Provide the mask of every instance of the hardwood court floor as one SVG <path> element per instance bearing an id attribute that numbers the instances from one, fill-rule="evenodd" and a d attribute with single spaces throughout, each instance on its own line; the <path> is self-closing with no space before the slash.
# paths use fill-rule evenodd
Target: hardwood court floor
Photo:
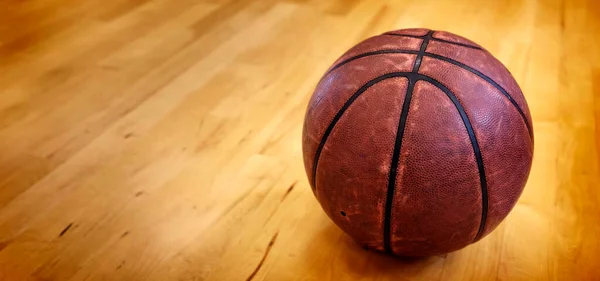
<path id="1" fill-rule="evenodd" d="M 600 280 L 600 152 L 600 36 L 599 4 L 593 0 L 451 1 L 263 0 L 131 0 L 125 1 L 75 0 L 0 0 L 0 280 L 479 280 Z M 321 75 L 340 54 L 361 39 L 389 30 L 410 27 L 426 27 L 458 33 L 480 43 L 507 65 L 524 90 L 532 113 L 536 140 L 533 169 L 526 188 L 517 206 L 497 230 L 480 242 L 455 253 L 418 260 L 401 260 L 362 250 L 330 222 L 315 200 L 306 180 L 301 154 L 301 128 L 307 100 Z"/>

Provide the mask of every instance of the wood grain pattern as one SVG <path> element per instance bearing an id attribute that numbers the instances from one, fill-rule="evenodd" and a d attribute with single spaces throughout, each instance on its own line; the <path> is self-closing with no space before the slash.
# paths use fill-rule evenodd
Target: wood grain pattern
<path id="1" fill-rule="evenodd" d="M 231 0 L 142 0 L 114 1 L 0 0 L 0 280 L 599 280 L 600 224 L 600 38 L 600 5 L 592 0 L 461 1 Z M 506 64 L 522 87 L 533 115 L 536 144 L 532 174 L 518 205 L 496 231 L 478 243 L 449 255 L 416 260 L 397 259 L 363 250 L 329 221 L 312 195 L 303 168 L 300 144 L 304 112 L 309 96 L 326 68 L 346 49 L 368 36 L 410 26 L 452 31 L 480 43 Z"/>

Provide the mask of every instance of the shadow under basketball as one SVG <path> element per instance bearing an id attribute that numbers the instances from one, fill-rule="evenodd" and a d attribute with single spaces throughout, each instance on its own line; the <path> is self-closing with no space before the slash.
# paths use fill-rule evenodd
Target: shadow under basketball
<path id="1" fill-rule="evenodd" d="M 431 280 L 439 278 L 446 256 L 423 257 L 419 258 L 391 256 L 383 253 L 365 249 L 331 222 L 323 218 L 323 227 L 322 231 L 315 233 L 311 244 L 302 254 L 305 258 L 307 273 L 325 270 L 330 272 L 332 280 L 358 280 L 362 279 L 369 280 Z"/>

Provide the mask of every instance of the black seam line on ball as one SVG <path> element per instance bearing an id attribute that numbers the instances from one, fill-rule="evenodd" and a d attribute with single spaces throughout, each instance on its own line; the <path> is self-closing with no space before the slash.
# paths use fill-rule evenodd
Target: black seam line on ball
<path id="1" fill-rule="evenodd" d="M 393 202 L 396 185 L 396 180 L 398 169 L 400 154 L 405 127 L 415 82 L 414 75 L 416 73 L 410 73 L 412 74 L 409 78 L 409 82 L 405 96 L 397 129 L 394 148 L 391 160 L 390 170 L 388 176 L 388 184 L 386 196 L 386 201 L 384 217 L 384 232 L 383 234 L 384 248 L 387 253 L 393 254 L 393 250 L 391 246 L 391 221 Z"/>
<path id="2" fill-rule="evenodd" d="M 356 99 L 372 86 L 384 80 L 392 78 L 401 77 L 406 77 L 412 74 L 411 72 L 393 72 L 375 78 L 369 81 L 356 91 L 345 103 L 336 114 L 326 129 L 320 142 L 316 152 L 314 161 L 312 169 L 312 188 L 316 191 L 317 168 L 320 155 L 327 140 L 332 131 L 339 120 L 345 112 L 352 104 Z"/>
<path id="3" fill-rule="evenodd" d="M 431 40 L 445 43 L 464 47 L 479 50 L 485 50 L 481 47 L 477 46 L 458 42 L 451 41 L 443 39 L 432 37 Z M 381 35 L 396 36 L 402 37 L 417 38 L 424 38 L 425 36 L 406 35 L 404 34 L 385 33 Z"/>
<path id="4" fill-rule="evenodd" d="M 395 54 L 393 53 L 402 54 L 418 54 L 419 52 L 420 51 L 410 50 L 377 50 L 379 51 L 368 52 L 357 55 L 349 58 L 339 63 L 330 69 L 325 75 L 327 75 L 336 69 L 352 61 L 360 58 L 374 55 L 385 54 Z"/>
<path id="5" fill-rule="evenodd" d="M 477 70 L 469 66 L 455 60 L 439 55 L 433 53 L 425 52 L 423 57 L 428 57 L 444 61 L 453 64 L 466 70 L 479 77 L 490 84 L 498 90 L 502 95 L 506 97 L 519 113 L 528 131 L 531 140 L 533 139 L 533 135 L 530 124 L 528 120 L 523 111 L 509 93 L 501 86 L 496 82 L 489 77 Z M 335 69 L 336 69 L 344 64 L 348 63 L 354 60 L 374 55 L 395 53 L 410 54 L 417 52 L 415 51 L 396 49 L 391 49 L 389 50 L 383 50 L 375 52 L 370 52 L 354 56 L 348 59 L 337 65 L 329 72 L 326 75 Z"/>
<path id="6" fill-rule="evenodd" d="M 530 139 L 533 139 L 532 131 L 528 120 L 523 111 L 509 93 L 500 85 L 492 79 L 479 71 L 467 65 L 452 59 L 439 55 L 432 53 L 427 53 L 426 51 L 426 56 L 434 58 L 453 64 L 462 68 L 476 75 L 487 82 L 493 86 L 505 96 L 509 101 L 516 109 L 521 116 L 527 128 Z"/>
<path id="7" fill-rule="evenodd" d="M 414 73 L 418 73 L 423 57 L 429 42 L 432 38 L 433 34 L 434 31 L 429 31 L 423 40 L 420 48 L 419 53 L 416 58 L 414 63 L 412 72 Z"/>
<path id="8" fill-rule="evenodd" d="M 483 48 L 476 46 L 468 44 L 457 42 L 447 40 L 433 37 L 432 40 L 435 41 L 446 43 L 453 45 L 461 46 L 463 47 L 480 50 L 483 50 Z"/>
<path id="9" fill-rule="evenodd" d="M 399 34 L 388 32 L 384 33 L 381 35 L 397 36 L 402 37 L 417 38 L 422 39 L 427 35 L 415 35 L 403 34 Z"/>
<path id="10" fill-rule="evenodd" d="M 480 148 L 471 123 L 462 105 L 455 95 L 445 86 L 445 85 L 431 77 L 424 75 L 418 75 L 419 79 L 428 82 L 445 93 L 452 102 L 460 115 L 469 136 L 470 141 L 472 145 L 478 169 L 482 196 L 482 210 L 480 224 L 478 231 L 473 241 L 477 241 L 481 236 L 485 228 L 487 218 L 488 206 L 488 200 L 487 183 L 482 155 Z"/>
<path id="11" fill-rule="evenodd" d="M 432 37 L 434 31 L 429 31 L 424 38 L 421 44 L 419 53 L 415 60 L 411 74 L 409 77 L 409 82 L 403 103 L 395 139 L 395 143 L 388 176 L 388 184 L 386 196 L 386 201 L 384 217 L 384 229 L 383 238 L 385 251 L 393 255 L 393 250 L 391 246 L 391 220 L 396 184 L 396 178 L 398 174 L 398 167 L 404 133 L 415 84 L 416 82 L 415 77 L 418 73 L 422 59 L 429 41 Z"/>

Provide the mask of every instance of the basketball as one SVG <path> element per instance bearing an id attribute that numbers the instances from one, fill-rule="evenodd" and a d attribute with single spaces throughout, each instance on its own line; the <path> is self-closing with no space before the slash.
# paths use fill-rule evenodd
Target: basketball
<path id="1" fill-rule="evenodd" d="M 431 256 L 458 250 L 483 238 L 495 229 L 514 207 L 525 186 L 531 167 L 534 143 L 532 121 L 526 101 L 517 83 L 505 66 L 483 47 L 465 38 L 448 32 L 423 29 L 403 29 L 368 38 L 350 49 L 332 64 L 318 84 L 309 102 L 303 128 L 303 155 L 306 172 L 313 192 L 325 212 L 335 224 L 365 248 L 400 256 Z"/>

